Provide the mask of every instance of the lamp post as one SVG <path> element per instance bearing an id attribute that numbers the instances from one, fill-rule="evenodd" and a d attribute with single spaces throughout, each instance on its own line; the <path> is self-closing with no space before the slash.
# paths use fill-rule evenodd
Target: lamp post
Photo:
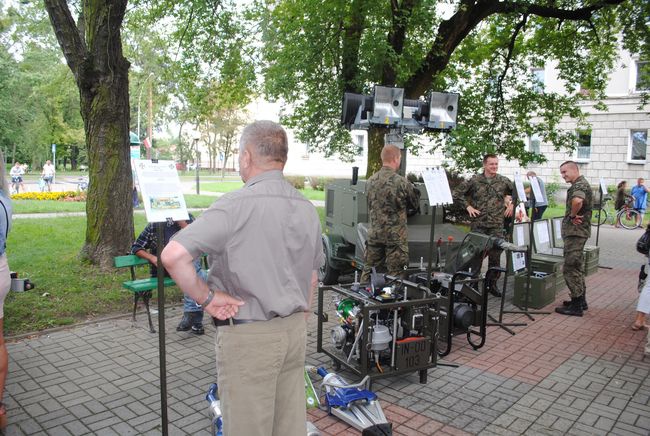
<path id="1" fill-rule="evenodd" d="M 197 132 L 194 137 L 195 153 L 195 161 L 196 183 L 196 194 L 200 196 L 199 179 L 199 173 L 200 169 L 199 167 L 200 163 L 199 147 L 198 147 L 200 136 L 198 132 Z"/>
<path id="2" fill-rule="evenodd" d="M 137 117 L 137 130 L 138 140 L 142 139 L 141 138 L 140 133 L 140 108 L 142 89 L 143 91 L 144 86 L 149 79 L 155 75 L 152 71 L 146 78 L 141 85 L 140 88 L 138 96 Z"/>

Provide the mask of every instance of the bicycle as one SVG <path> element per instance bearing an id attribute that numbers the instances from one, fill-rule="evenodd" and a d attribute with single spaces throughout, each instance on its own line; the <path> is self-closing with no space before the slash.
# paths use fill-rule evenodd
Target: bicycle
<path id="1" fill-rule="evenodd" d="M 591 222 L 592 226 L 602 225 L 608 222 L 612 225 L 621 224 L 619 225 L 626 229 L 634 229 L 640 226 L 640 213 L 630 206 L 631 201 L 627 200 L 623 207 L 619 211 L 614 211 L 611 209 L 609 199 L 603 199 L 604 207 L 600 207 L 596 206 L 592 212 L 592 217 Z"/>

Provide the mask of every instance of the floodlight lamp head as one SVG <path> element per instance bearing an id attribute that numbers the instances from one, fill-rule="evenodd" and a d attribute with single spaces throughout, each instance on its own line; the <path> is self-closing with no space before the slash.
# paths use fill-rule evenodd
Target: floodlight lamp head
<path id="1" fill-rule="evenodd" d="M 399 88 L 389 87 L 376 85 L 374 91 L 372 116 L 369 121 L 372 124 L 388 126 L 396 126 L 401 124 L 403 111 L 404 97 L 404 88 Z"/>
<path id="2" fill-rule="evenodd" d="M 457 121 L 459 94 L 455 93 L 431 92 L 429 95 L 426 103 L 422 109 L 422 115 L 426 123 L 426 130 L 440 130 L 447 131 L 456 127 Z"/>

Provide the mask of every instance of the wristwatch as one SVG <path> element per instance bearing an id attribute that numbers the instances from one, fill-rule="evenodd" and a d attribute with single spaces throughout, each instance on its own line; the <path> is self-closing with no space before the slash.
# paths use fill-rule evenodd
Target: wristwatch
<path id="1" fill-rule="evenodd" d="M 215 294 L 214 295 L 214 291 L 210 289 L 209 292 L 209 293 L 206 299 L 203 303 L 200 304 L 201 308 L 204 309 L 208 306 L 213 299 Z"/>

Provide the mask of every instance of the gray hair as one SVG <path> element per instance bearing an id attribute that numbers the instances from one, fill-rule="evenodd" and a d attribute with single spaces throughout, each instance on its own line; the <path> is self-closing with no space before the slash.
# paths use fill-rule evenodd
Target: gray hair
<path id="1" fill-rule="evenodd" d="M 1 191 L 6 194 L 5 195 L 9 196 L 10 192 L 9 188 L 9 184 L 6 177 L 6 164 L 4 155 L 2 151 L 0 149 L 0 164 L 1 162 L 0 169 L 0 191 Z"/>
<path id="2" fill-rule="evenodd" d="M 260 164 L 272 162 L 286 163 L 288 152 L 288 143 L 287 134 L 280 124 L 266 120 L 261 120 L 252 123 L 245 127 L 241 135 L 240 142 L 240 153 L 242 153 L 248 146 L 254 157 L 262 160 Z"/>

